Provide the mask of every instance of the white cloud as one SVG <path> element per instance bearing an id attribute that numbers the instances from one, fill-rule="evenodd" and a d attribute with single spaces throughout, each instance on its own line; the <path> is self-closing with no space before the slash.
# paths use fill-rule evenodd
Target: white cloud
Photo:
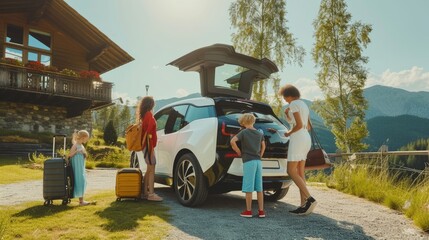
<path id="1" fill-rule="evenodd" d="M 189 95 L 188 91 L 182 88 L 181 88 L 177 90 L 176 93 L 178 96 L 179 97 L 184 97 L 188 95 Z"/>
<path id="2" fill-rule="evenodd" d="M 382 85 L 387 86 L 404 89 L 408 91 L 429 91 L 429 72 L 425 72 L 423 68 L 415 66 L 410 69 L 397 72 L 392 72 L 389 68 L 380 75 L 375 75 L 371 74 L 368 78 L 366 88 L 374 85 Z"/>
<path id="3" fill-rule="evenodd" d="M 302 77 L 290 83 L 291 84 L 298 88 L 301 94 L 301 98 L 306 99 L 312 101 L 317 99 L 321 99 L 323 97 L 322 93 L 320 89 L 316 83 L 315 80 L 307 78 Z"/>

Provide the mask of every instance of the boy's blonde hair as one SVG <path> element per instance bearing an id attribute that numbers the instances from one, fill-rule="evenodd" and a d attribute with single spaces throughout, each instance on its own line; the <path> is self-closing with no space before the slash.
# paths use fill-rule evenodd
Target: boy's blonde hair
<path id="1" fill-rule="evenodd" d="M 88 131 L 84 130 L 75 130 L 75 132 L 73 134 L 72 142 L 74 145 L 77 141 L 78 140 L 82 139 L 82 138 L 86 137 L 90 138 L 88 137 L 90 136 Z"/>
<path id="2" fill-rule="evenodd" d="M 256 119 L 254 115 L 250 113 L 246 113 L 242 115 L 241 115 L 238 120 L 239 124 L 242 126 L 248 125 L 252 125 L 254 124 Z"/>

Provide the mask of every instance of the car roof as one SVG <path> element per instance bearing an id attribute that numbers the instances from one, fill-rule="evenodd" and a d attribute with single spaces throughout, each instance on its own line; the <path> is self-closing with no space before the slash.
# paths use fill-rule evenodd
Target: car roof
<path id="1" fill-rule="evenodd" d="M 198 72 L 200 76 L 201 92 L 201 96 L 216 97 L 222 96 L 225 97 L 234 97 L 246 99 L 251 99 L 253 82 L 269 78 L 272 73 L 278 72 L 277 66 L 267 58 L 259 59 L 235 52 L 234 46 L 222 44 L 215 44 L 213 45 L 197 49 L 169 63 L 168 65 L 176 66 L 183 71 L 193 71 Z M 224 72 L 217 73 L 215 68 L 231 66 L 231 71 L 228 76 L 224 76 Z M 227 86 L 218 86 L 217 79 Z"/>
<path id="2" fill-rule="evenodd" d="M 200 97 L 196 98 L 193 98 L 180 100 L 169 104 L 165 106 L 164 106 L 157 111 L 159 111 L 169 107 L 185 104 L 188 104 L 193 105 L 198 107 L 207 106 L 213 106 L 215 103 L 213 99 L 208 97 Z"/>

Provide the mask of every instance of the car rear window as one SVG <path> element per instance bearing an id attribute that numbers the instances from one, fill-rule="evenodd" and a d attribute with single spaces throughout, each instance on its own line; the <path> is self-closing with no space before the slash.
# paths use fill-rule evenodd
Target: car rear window
<path id="1" fill-rule="evenodd" d="M 275 116 L 272 110 L 268 105 L 245 101 L 235 100 L 226 100 L 224 101 L 218 101 L 216 105 L 216 110 L 219 117 L 223 119 L 228 120 L 228 122 L 236 122 L 241 115 L 245 113 L 252 113 L 256 118 L 255 126 L 260 124 L 269 125 L 273 128 L 278 129 L 284 127 L 283 123 Z"/>

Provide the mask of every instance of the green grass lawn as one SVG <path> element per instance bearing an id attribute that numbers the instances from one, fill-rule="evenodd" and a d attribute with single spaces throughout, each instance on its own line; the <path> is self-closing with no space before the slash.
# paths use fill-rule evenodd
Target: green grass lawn
<path id="1" fill-rule="evenodd" d="M 27 181 L 41 179 L 43 178 L 43 169 L 35 169 L 27 167 L 30 162 L 25 158 L 20 157 L 0 156 L 0 184 L 5 184 L 18 182 L 23 181 Z"/>
<path id="2" fill-rule="evenodd" d="M 142 201 L 137 202 L 133 201 L 125 201 L 117 202 L 114 192 L 110 191 L 88 196 L 87 200 L 96 200 L 98 205 L 78 206 L 76 198 L 68 205 L 62 206 L 60 201 L 54 201 L 54 205 L 50 206 L 43 206 L 40 202 L 35 202 L 14 206 L 6 206 L 0 207 L 0 239 L 161 239 L 165 237 L 171 227 L 168 222 L 170 221 L 169 209 L 161 203 Z"/>

